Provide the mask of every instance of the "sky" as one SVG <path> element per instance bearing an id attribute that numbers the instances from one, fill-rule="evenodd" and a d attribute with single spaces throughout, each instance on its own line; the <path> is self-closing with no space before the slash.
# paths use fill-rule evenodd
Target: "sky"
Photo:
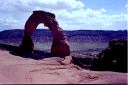
<path id="1" fill-rule="evenodd" d="M 127 24 L 128 18 L 127 11 L 128 5 L 127 0 L 0 0 L 0 31 L 4 30 L 13 29 L 24 29 L 24 26 L 26 21 L 35 9 L 36 10 L 41 10 L 48 11 L 54 13 L 59 24 L 64 30 L 126 30 L 127 28 Z M 48 28 L 43 26 L 43 24 L 39 24 L 37 28 L 38 29 L 48 29 Z"/>

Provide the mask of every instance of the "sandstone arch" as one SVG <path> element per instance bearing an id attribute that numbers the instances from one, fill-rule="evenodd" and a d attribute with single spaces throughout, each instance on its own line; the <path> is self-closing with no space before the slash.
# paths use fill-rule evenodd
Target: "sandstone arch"
<path id="1" fill-rule="evenodd" d="M 59 25 L 55 18 L 55 14 L 49 12 L 41 11 L 43 10 L 39 10 L 37 11 L 33 11 L 33 13 L 26 22 L 25 26 L 24 37 L 23 37 L 21 45 L 19 46 L 21 50 L 26 51 L 32 52 L 31 51 L 33 50 L 34 46 L 33 42 L 31 38 L 32 33 L 35 29 L 36 31 L 37 26 L 41 23 L 42 23 L 49 28 L 52 33 L 53 37 L 52 45 L 51 49 L 51 53 L 63 56 L 67 56 L 70 55 L 70 48 L 68 43 L 67 40 L 66 36 L 61 27 L 59 27 Z"/>

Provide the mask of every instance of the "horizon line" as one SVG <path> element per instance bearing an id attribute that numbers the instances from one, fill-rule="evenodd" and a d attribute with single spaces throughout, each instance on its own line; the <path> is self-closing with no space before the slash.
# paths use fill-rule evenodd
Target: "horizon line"
<path id="1" fill-rule="evenodd" d="M 104 29 L 106 30 L 102 29 L 93 29 L 95 30 L 91 29 L 83 29 L 71 30 L 64 30 L 63 28 L 63 31 L 128 31 L 128 29 L 124 29 L 120 30 L 122 29 L 118 30 L 108 30 Z M 23 29 L 7 29 L 3 30 L 0 30 L 0 32 L 8 30 L 25 30 Z M 51 31 L 48 29 L 41 29 L 39 28 L 34 31 L 39 30 L 47 30 Z"/>

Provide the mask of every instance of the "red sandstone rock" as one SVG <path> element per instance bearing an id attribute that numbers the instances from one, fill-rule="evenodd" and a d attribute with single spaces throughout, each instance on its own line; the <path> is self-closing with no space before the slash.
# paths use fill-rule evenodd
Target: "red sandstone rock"
<path id="1" fill-rule="evenodd" d="M 24 37 L 23 38 L 21 46 L 20 44 L 20 49 L 24 50 L 25 51 L 32 51 L 34 46 L 33 42 L 31 38 L 32 32 L 37 29 L 35 28 L 39 25 L 38 24 L 42 23 L 49 28 L 52 33 L 53 37 L 53 41 L 51 49 L 51 53 L 63 56 L 69 56 L 70 54 L 70 47 L 69 47 L 67 39 L 65 34 L 62 29 L 63 28 L 60 28 L 58 23 L 55 18 L 55 15 L 53 13 L 42 11 L 38 10 L 40 11 L 33 11 L 33 14 L 30 16 L 25 25 Z"/>
<path id="2" fill-rule="evenodd" d="M 112 85 L 121 84 L 127 84 L 128 78 L 127 80 L 128 73 L 124 73 L 107 71 L 101 71 L 103 72 L 97 71 L 91 71 L 83 69 L 81 69 L 77 66 L 71 64 L 69 65 L 62 65 L 57 61 L 62 60 L 63 60 L 63 58 L 55 57 L 47 58 L 40 60 L 36 60 L 28 58 L 25 58 L 18 56 L 11 55 L 8 51 L 4 51 L 0 50 L 0 84 L 114 84 Z"/>

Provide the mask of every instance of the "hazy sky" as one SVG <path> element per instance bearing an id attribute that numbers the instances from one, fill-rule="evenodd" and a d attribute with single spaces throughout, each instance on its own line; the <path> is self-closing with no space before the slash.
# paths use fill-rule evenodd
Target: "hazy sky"
<path id="1" fill-rule="evenodd" d="M 31 15 L 33 10 L 43 10 L 55 13 L 57 17 L 57 19 L 60 25 L 64 30 L 97 30 L 122 30 L 127 29 L 127 22 L 128 18 L 127 13 L 128 3 L 127 5 L 127 0 L 0 0 L 0 32 L 1 30 L 12 29 L 23 29 L 24 27 L 24 25 L 29 16 Z M 47 28 L 41 24 L 37 27 L 42 29 Z"/>

